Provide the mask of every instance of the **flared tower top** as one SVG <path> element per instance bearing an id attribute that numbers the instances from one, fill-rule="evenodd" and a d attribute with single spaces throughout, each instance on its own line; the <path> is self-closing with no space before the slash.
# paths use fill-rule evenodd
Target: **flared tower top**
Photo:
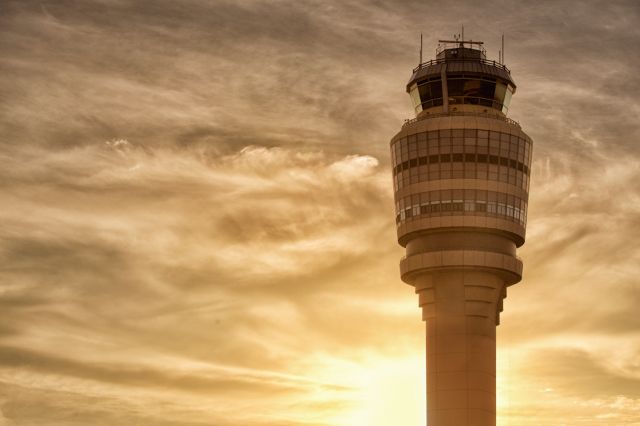
<path id="1" fill-rule="evenodd" d="M 467 40 L 440 40 L 436 53 L 436 58 L 421 63 L 415 68 L 406 88 L 412 99 L 416 115 L 426 110 L 438 107 L 446 112 L 458 105 L 475 105 L 496 110 L 505 115 L 507 114 L 511 96 L 515 93 L 516 85 L 510 74 L 510 70 L 500 61 L 486 59 L 486 53 L 483 42 Z"/>

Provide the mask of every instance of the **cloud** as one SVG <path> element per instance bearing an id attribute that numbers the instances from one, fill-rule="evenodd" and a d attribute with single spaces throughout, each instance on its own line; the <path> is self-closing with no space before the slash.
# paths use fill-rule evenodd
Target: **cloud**
<path id="1" fill-rule="evenodd" d="M 374 157 L 354 155 L 343 157 L 321 152 L 251 146 L 223 156 L 202 149 L 143 146 L 121 139 L 100 144 L 45 153 L 40 147 L 15 150 L 13 160 L 4 162 L 3 180 L 11 190 L 3 193 L 4 202 L 13 208 L 2 212 L 2 265 L 3 292 L 0 302 L 5 307 L 7 334 L 13 344 L 0 347 L 0 360 L 7 385 L 27 386 L 20 377 L 46 373 L 67 384 L 72 401 L 80 386 L 153 389 L 157 392 L 191 392 L 203 397 L 233 400 L 231 389 L 257 397 L 264 393 L 280 398 L 275 405 L 282 406 L 280 385 L 242 379 L 238 373 L 208 378 L 202 372 L 184 373 L 159 366 L 184 363 L 221 364 L 249 369 L 301 376 L 308 367 L 304 354 L 311 349 L 320 353 L 333 350 L 347 354 L 356 340 L 364 351 L 387 345 L 385 334 L 370 332 L 371 323 L 378 323 L 377 331 L 390 330 L 404 322 L 403 314 L 372 303 L 372 297 L 359 295 L 365 289 L 385 292 L 383 276 L 395 276 L 395 264 L 377 266 L 382 276 L 352 287 L 345 280 L 363 281 L 371 272 L 369 246 L 380 246 L 379 257 L 395 247 L 376 243 L 379 238 L 393 241 L 391 202 L 386 187 L 388 177 Z M 313 392 L 334 394 L 347 383 L 318 384 L 306 378 L 291 388 L 302 402 Z M 386 349 L 390 353 L 413 340 L 404 336 Z M 74 348 L 69 357 L 51 354 L 54 347 Z M 345 318 L 367 313 L 372 319 L 345 324 Z M 337 396 L 321 400 L 338 408 L 342 405 Z M 335 315 L 327 317 L 326 306 L 330 304 Z M 28 414 L 18 409 L 15 420 Z M 38 386 L 49 388 L 53 385 L 46 381 Z M 18 402 L 9 397 L 9 408 Z M 360 300 L 351 303 L 349 293 Z"/>
<path id="2" fill-rule="evenodd" d="M 525 281 L 509 289 L 498 346 L 516 355 L 519 361 L 499 367 L 515 384 L 501 421 L 540 425 L 637 424 L 638 276 L 639 149 L 637 56 L 628 49 L 638 43 L 638 6 L 633 2 L 452 3 L 445 6 L 431 2 L 190 2 L 8 2 L 0 19 L 0 65 L 2 69 L 0 117 L 0 329 L 0 424 L 139 424 L 356 425 L 359 412 L 377 412 L 381 399 L 365 392 L 385 367 L 422 354 L 423 328 L 412 289 L 399 283 L 397 263 L 403 251 L 395 244 L 388 141 L 412 111 L 403 86 L 417 60 L 418 33 L 425 33 L 425 57 L 439 40 L 458 30 L 461 16 L 475 16 L 464 28 L 468 37 L 484 40 L 493 58 L 503 30 L 507 34 L 506 59 L 519 86 L 509 112 L 535 141 L 527 243 L 519 252 L 525 261 Z M 396 395 L 417 395 L 409 384 Z M 229 396 L 215 390 L 228 387 Z"/>

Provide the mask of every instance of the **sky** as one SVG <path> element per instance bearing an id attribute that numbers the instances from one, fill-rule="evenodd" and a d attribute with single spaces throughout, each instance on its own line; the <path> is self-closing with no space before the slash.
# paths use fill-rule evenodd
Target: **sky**
<path id="1" fill-rule="evenodd" d="M 467 38 L 484 41 L 490 58 L 497 59 L 501 33 L 506 34 L 505 60 L 518 86 L 509 113 L 534 141 L 527 242 L 518 252 L 525 265 L 523 281 L 509 290 L 498 331 L 498 426 L 640 426 L 640 73 L 640 4 L 635 1 L 368 1 L 152 0 L 5 1 L 0 11 L 0 426 L 37 425 L 387 426 L 424 424 L 424 325 L 413 289 L 400 281 L 398 263 L 404 251 L 396 242 L 388 142 L 413 113 L 405 85 L 418 61 L 419 35 L 424 34 L 425 58 L 433 58 L 438 39 L 451 37 L 464 24 Z"/>

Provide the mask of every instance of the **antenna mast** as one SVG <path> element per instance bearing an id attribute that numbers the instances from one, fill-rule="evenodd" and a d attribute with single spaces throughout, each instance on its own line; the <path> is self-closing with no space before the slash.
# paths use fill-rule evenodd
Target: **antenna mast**
<path id="1" fill-rule="evenodd" d="M 422 64 L 423 60 L 423 35 L 421 32 L 420 37 L 420 60 L 419 65 Z"/>

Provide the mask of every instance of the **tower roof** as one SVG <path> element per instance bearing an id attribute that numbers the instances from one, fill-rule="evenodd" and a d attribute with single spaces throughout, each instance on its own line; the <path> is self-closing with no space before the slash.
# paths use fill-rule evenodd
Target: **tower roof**
<path id="1" fill-rule="evenodd" d="M 436 50 L 436 58 L 420 63 L 417 67 L 413 69 L 413 73 L 406 87 L 408 93 L 412 85 L 431 78 L 439 77 L 446 66 L 446 74 L 465 74 L 498 78 L 507 82 L 512 86 L 515 92 L 516 85 L 507 67 L 498 61 L 486 59 L 486 52 L 483 42 L 479 41 L 463 40 L 439 40 L 439 44 Z"/>

